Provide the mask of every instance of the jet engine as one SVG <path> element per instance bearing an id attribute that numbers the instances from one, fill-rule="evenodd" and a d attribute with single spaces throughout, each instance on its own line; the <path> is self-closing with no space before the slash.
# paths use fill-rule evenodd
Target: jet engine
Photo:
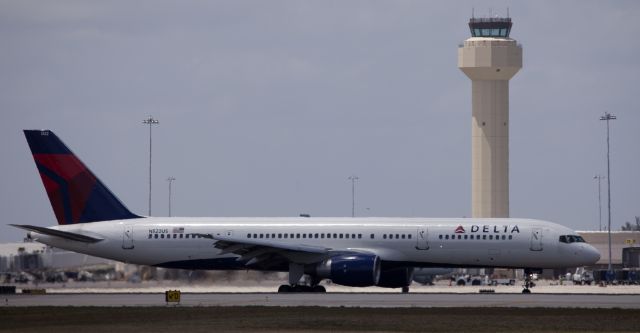
<path id="1" fill-rule="evenodd" d="M 361 287 L 374 286 L 378 284 L 380 277 L 380 259 L 377 255 L 361 254 L 351 254 L 349 255 L 338 255 L 323 261 L 315 267 L 315 277 L 321 279 L 330 279 L 333 283 L 346 286 L 357 287 Z"/>

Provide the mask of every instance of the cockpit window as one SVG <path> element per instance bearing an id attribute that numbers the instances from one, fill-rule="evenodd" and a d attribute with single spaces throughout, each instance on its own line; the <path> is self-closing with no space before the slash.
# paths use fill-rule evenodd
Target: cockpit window
<path id="1" fill-rule="evenodd" d="M 565 243 L 584 242 L 586 241 L 580 236 L 576 235 L 562 235 L 560 236 L 559 237 L 559 242 Z"/>

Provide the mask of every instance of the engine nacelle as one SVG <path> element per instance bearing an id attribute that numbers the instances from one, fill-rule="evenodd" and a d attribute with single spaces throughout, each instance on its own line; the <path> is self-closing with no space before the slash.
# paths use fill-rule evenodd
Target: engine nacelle
<path id="1" fill-rule="evenodd" d="M 316 266 L 315 273 L 316 277 L 322 279 L 331 279 L 333 283 L 346 286 L 361 287 L 374 286 L 378 284 L 380 276 L 380 259 L 377 255 L 357 254 L 352 255 L 343 255 L 335 256 L 322 262 Z"/>
<path id="2" fill-rule="evenodd" d="M 395 288 L 406 287 L 412 283 L 414 267 L 400 267 L 381 271 L 380 277 L 377 286 L 382 287 L 391 288 Z"/>

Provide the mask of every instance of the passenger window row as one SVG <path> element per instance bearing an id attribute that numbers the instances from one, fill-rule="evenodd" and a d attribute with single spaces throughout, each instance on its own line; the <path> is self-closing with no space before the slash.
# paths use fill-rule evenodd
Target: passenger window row
<path id="1" fill-rule="evenodd" d="M 177 239 L 189 239 L 202 238 L 200 235 L 196 234 L 179 234 L 175 233 L 171 234 L 159 234 L 155 233 L 157 234 L 150 234 L 148 235 L 148 239 Z"/>
<path id="2" fill-rule="evenodd" d="M 248 238 L 261 239 L 307 239 L 307 238 L 312 239 L 332 239 L 362 239 L 362 234 L 334 233 L 294 233 L 296 234 L 290 233 L 259 233 L 248 233 L 246 237 Z M 412 239 L 412 234 L 383 234 L 382 237 L 384 239 Z M 375 239 L 375 234 L 370 234 L 370 239 Z"/>
<path id="3" fill-rule="evenodd" d="M 290 233 L 252 233 L 248 233 L 246 238 L 263 239 L 322 239 L 326 238 L 331 239 L 331 238 L 348 239 L 361 239 L 363 234 L 359 234 L 351 233 L 353 234 L 343 233 Z"/>
<path id="4" fill-rule="evenodd" d="M 452 240 L 487 240 L 508 240 L 512 240 L 513 236 L 511 235 L 497 235 L 485 235 L 487 234 L 479 235 L 464 235 L 459 234 L 455 235 L 439 235 L 439 239 Z"/>
<path id="5" fill-rule="evenodd" d="M 395 239 L 412 239 L 412 235 L 410 234 L 395 234 Z M 394 234 L 383 234 L 383 239 L 394 239 Z"/>
<path id="6" fill-rule="evenodd" d="M 348 233 L 272 233 L 248 233 L 246 237 L 248 238 L 261 239 L 310 239 L 362 239 L 362 234 Z M 180 233 L 162 234 L 155 233 L 148 235 L 148 239 L 191 239 L 202 238 L 202 236 L 198 234 L 184 234 Z M 412 234 L 383 234 L 382 239 L 412 239 Z M 370 239 L 375 239 L 375 234 L 371 233 L 370 235 Z M 442 240 L 442 235 L 440 237 Z"/>

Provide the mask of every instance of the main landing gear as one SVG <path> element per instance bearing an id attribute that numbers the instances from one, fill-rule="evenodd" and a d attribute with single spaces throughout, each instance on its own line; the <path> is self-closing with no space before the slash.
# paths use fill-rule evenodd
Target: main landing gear
<path id="1" fill-rule="evenodd" d="M 525 282 L 523 286 L 524 288 L 522 291 L 523 294 L 529 294 L 531 293 L 530 288 L 534 288 L 535 284 L 532 280 L 532 278 L 534 271 L 533 269 L 525 269 L 524 272 L 524 282 Z"/>
<path id="2" fill-rule="evenodd" d="M 281 285 L 278 289 L 278 293 L 304 292 L 309 293 L 325 293 L 326 289 L 318 283 L 322 280 L 313 277 L 312 276 L 308 285 L 304 284 L 300 284 L 302 278 L 304 274 L 304 266 L 300 264 L 290 263 L 289 266 L 289 285 Z"/>
<path id="3" fill-rule="evenodd" d="M 317 293 L 325 293 L 326 291 L 325 287 L 320 285 L 311 286 L 303 285 L 281 285 L 278 289 L 278 293 L 290 293 L 294 292 Z"/>

